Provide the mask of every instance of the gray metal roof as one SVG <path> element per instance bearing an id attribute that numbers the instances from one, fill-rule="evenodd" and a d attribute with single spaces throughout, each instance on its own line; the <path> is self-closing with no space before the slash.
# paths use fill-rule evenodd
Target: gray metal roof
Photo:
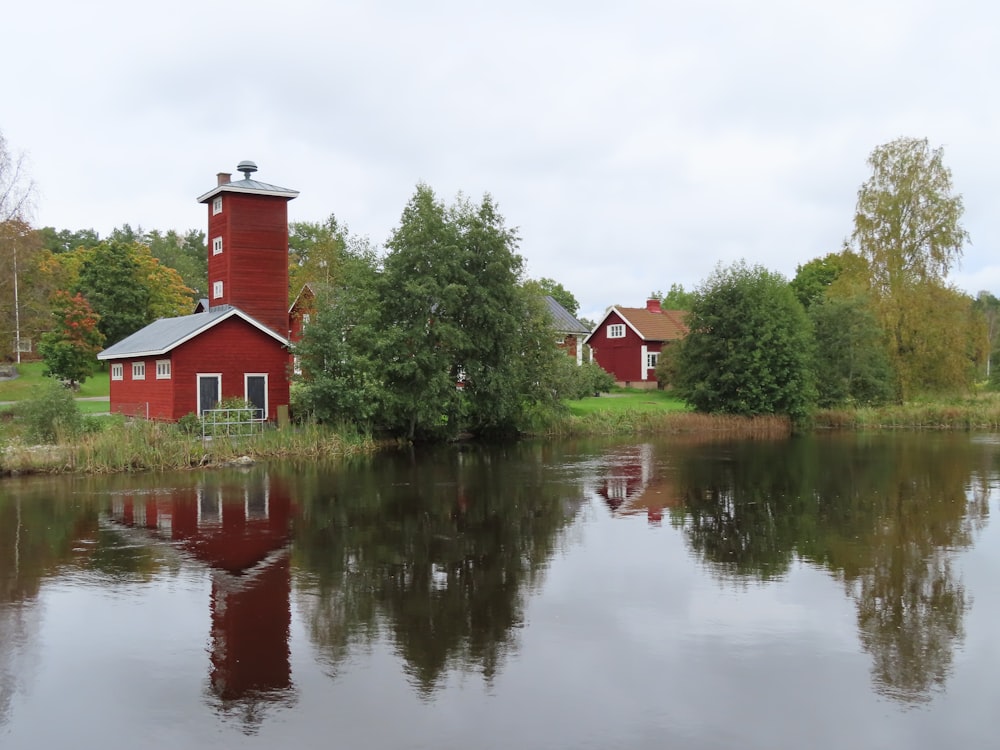
<path id="1" fill-rule="evenodd" d="M 141 357 L 162 355 L 227 319 L 231 317 L 238 317 L 284 344 L 288 343 L 285 338 L 238 309 L 227 304 L 206 312 L 177 317 L 159 319 L 97 354 L 99 360 L 107 360 L 131 357 Z"/>
<path id="2" fill-rule="evenodd" d="M 299 195 L 299 191 L 281 187 L 246 178 L 216 186 L 204 194 L 198 197 L 198 202 L 202 204 L 222 192 L 248 193 L 293 199 Z"/>
<path id="3" fill-rule="evenodd" d="M 590 333 L 590 329 L 588 328 L 567 311 L 563 306 L 550 295 L 545 295 L 545 300 L 552 318 L 554 327 L 560 333 L 586 334 Z"/>

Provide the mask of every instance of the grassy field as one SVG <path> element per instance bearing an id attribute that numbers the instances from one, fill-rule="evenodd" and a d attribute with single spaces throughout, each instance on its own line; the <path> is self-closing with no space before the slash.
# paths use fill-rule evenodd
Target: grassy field
<path id="1" fill-rule="evenodd" d="M 19 376 L 12 380 L 0 380 L 0 401 L 18 401 L 29 397 L 33 388 L 43 382 L 44 362 L 30 362 L 17 365 Z M 105 397 L 109 396 L 109 376 L 106 371 L 96 373 L 85 381 L 76 394 L 76 398 Z M 105 403 L 100 411 L 106 411 L 108 407 Z M 86 408 L 82 402 L 81 409 L 86 412 Z"/>
<path id="2" fill-rule="evenodd" d="M 598 413 L 610 413 L 617 414 L 626 412 L 655 413 L 689 411 L 688 406 L 682 401 L 672 396 L 669 391 L 628 389 L 615 389 L 610 393 L 599 396 L 566 402 L 570 412 L 573 416 L 585 416 Z"/>

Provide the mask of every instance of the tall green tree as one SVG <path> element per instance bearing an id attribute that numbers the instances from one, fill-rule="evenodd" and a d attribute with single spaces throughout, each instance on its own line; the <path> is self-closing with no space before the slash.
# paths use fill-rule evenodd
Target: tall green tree
<path id="1" fill-rule="evenodd" d="M 963 360 L 968 356 L 964 345 L 945 352 L 947 358 L 936 363 L 920 359 L 926 355 L 929 329 L 939 327 L 927 315 L 932 311 L 931 300 L 942 296 L 947 273 L 960 259 L 969 237 L 961 223 L 963 204 L 961 196 L 954 191 L 950 170 L 944 165 L 943 150 L 931 148 L 926 139 L 900 138 L 876 148 L 867 161 L 873 173 L 859 190 L 852 238 L 853 247 L 867 263 L 867 280 L 881 324 L 889 334 L 890 354 L 898 379 L 898 392 L 903 399 L 914 393 L 943 385 L 949 375 L 967 371 L 952 359 Z M 948 387 L 962 387 L 971 384 L 967 378 Z M 964 333 L 957 338 L 964 342 L 967 337 Z"/>
<path id="2" fill-rule="evenodd" d="M 295 387 L 302 394 L 298 405 L 310 416 L 326 423 L 354 424 L 367 432 L 380 425 L 384 412 L 387 396 L 379 354 L 380 329 L 376 258 L 372 251 L 357 253 L 348 252 L 339 259 L 336 282 L 316 284 L 316 310 L 294 350 L 301 367 L 301 383 Z"/>
<path id="3" fill-rule="evenodd" d="M 552 403 L 556 355 L 549 319 L 540 299 L 521 287 L 523 260 L 517 252 L 518 234 L 508 227 L 489 194 L 476 204 L 461 198 L 450 207 L 439 201 L 429 187 L 419 184 L 389 242 L 379 283 L 382 315 L 380 342 L 388 396 L 386 418 L 392 429 L 408 437 L 452 435 L 458 429 L 468 429 L 480 434 L 516 431 L 532 408 Z"/>
<path id="4" fill-rule="evenodd" d="M 82 293 L 100 317 L 99 329 L 109 345 L 117 342 L 158 318 L 187 314 L 193 309 L 192 290 L 185 286 L 178 272 L 164 265 L 152 256 L 148 246 L 135 242 L 109 240 L 90 248 L 84 248 L 55 257 L 64 268 L 70 284 L 70 291 Z"/>
<path id="5" fill-rule="evenodd" d="M 466 342 L 458 321 L 466 289 L 456 227 L 448 220 L 446 208 L 429 187 L 421 184 L 404 209 L 399 224 L 387 243 L 388 250 L 379 284 L 382 302 L 381 339 L 382 358 L 389 395 L 386 417 L 390 427 L 412 439 L 418 432 L 431 434 L 446 430 L 458 420 L 461 399 L 456 384 L 462 377 L 460 357 Z"/>
<path id="6" fill-rule="evenodd" d="M 871 406 L 886 403 L 895 397 L 895 383 L 885 343 L 885 336 L 866 296 L 847 297 L 834 296 L 815 299 L 807 310 L 813 325 L 816 344 L 815 371 L 818 405 L 825 408 L 847 405 Z"/>
<path id="7" fill-rule="evenodd" d="M 741 262 L 728 267 L 718 266 L 698 290 L 687 319 L 689 334 L 677 345 L 675 387 L 679 395 L 700 411 L 747 415 L 786 414 L 797 420 L 806 417 L 815 402 L 812 362 L 813 342 L 809 320 L 786 280 L 778 274 Z"/>

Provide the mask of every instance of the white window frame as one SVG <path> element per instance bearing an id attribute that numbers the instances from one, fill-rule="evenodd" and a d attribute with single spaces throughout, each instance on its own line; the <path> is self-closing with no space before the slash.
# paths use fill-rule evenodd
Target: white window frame
<path id="1" fill-rule="evenodd" d="M 213 299 L 219 299 L 223 297 L 223 293 L 224 287 L 222 281 L 215 281 L 213 284 Z"/>
<path id="2" fill-rule="evenodd" d="M 214 490 L 202 487 L 198 487 L 196 491 L 197 501 L 197 526 L 210 525 L 214 526 L 221 525 L 223 518 L 223 502 L 222 491 L 218 489 Z"/>
<path id="3" fill-rule="evenodd" d="M 249 404 L 248 382 L 250 377 L 262 377 L 264 380 L 264 405 L 263 412 L 265 421 L 267 419 L 269 412 L 269 400 L 268 396 L 269 392 L 269 377 L 267 373 L 244 373 L 244 398 Z"/>
<path id="4" fill-rule="evenodd" d="M 218 398 L 216 406 L 223 400 L 222 381 L 222 373 L 196 373 L 195 377 L 196 399 L 196 414 L 201 416 L 202 412 L 200 380 L 203 378 L 215 378 L 217 381 L 217 386 Z"/>
<path id="5" fill-rule="evenodd" d="M 256 498 L 263 498 L 263 509 L 251 505 L 251 501 L 252 497 L 250 488 L 244 489 L 244 512 L 246 520 L 265 520 L 269 518 L 269 503 L 270 499 L 269 494 L 270 489 L 266 484 L 262 487 L 255 487 L 254 490 L 259 490 L 259 494 L 255 493 Z"/>
<path id="6" fill-rule="evenodd" d="M 624 323 L 619 323 L 617 324 L 609 324 L 607 327 L 607 336 L 609 339 L 616 338 L 624 338 L 626 334 Z"/>
<path id="7" fill-rule="evenodd" d="M 216 196 L 213 200 L 213 210 L 213 215 L 217 215 L 222 213 L 222 196 Z"/>
<path id="8" fill-rule="evenodd" d="M 156 379 L 160 380 L 165 379 L 171 379 L 171 359 L 161 359 L 156 361 Z"/>
<path id="9" fill-rule="evenodd" d="M 124 380 L 124 367 L 122 363 L 111 363 L 110 374 L 111 380 L 120 381 Z"/>
<path id="10" fill-rule="evenodd" d="M 655 369 L 657 365 L 660 352 L 646 352 L 646 365 L 647 369 Z"/>
<path id="11" fill-rule="evenodd" d="M 212 243 L 213 255 L 217 255 L 222 254 L 223 250 L 223 239 L 220 235 L 213 238 Z"/>
<path id="12" fill-rule="evenodd" d="M 132 363 L 132 380 L 145 380 L 145 361 L 136 361 Z"/>

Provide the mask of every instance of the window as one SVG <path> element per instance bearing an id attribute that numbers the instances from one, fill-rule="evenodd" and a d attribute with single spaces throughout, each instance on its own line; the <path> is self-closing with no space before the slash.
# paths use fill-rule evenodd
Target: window
<path id="1" fill-rule="evenodd" d="M 220 255 L 223 251 L 223 240 L 221 236 L 213 238 L 213 255 Z"/>
<path id="2" fill-rule="evenodd" d="M 658 361 L 659 353 L 655 352 L 651 352 L 646 354 L 646 367 L 652 369 L 656 367 Z"/>
<path id="3" fill-rule="evenodd" d="M 168 359 L 164 360 L 157 360 L 156 365 L 156 379 L 170 379 L 171 375 L 171 361 Z"/>
<path id="4" fill-rule="evenodd" d="M 145 362 L 132 362 L 132 380 L 145 380 Z"/>
<path id="5" fill-rule="evenodd" d="M 612 324 L 607 326 L 607 334 L 608 338 L 621 338 L 625 336 L 625 324 Z"/>
<path id="6" fill-rule="evenodd" d="M 218 299 L 223 296 L 223 281 L 216 281 L 213 285 L 213 298 Z"/>
<path id="7" fill-rule="evenodd" d="M 310 313 L 303 313 L 302 318 L 302 324 L 303 330 L 311 321 L 311 317 Z"/>
<path id="8" fill-rule="evenodd" d="M 222 213 L 222 196 L 216 196 L 213 201 L 213 215 L 216 215 Z"/>
<path id="9" fill-rule="evenodd" d="M 111 380 L 123 380 L 123 364 L 119 363 L 115 363 L 111 365 Z"/>

